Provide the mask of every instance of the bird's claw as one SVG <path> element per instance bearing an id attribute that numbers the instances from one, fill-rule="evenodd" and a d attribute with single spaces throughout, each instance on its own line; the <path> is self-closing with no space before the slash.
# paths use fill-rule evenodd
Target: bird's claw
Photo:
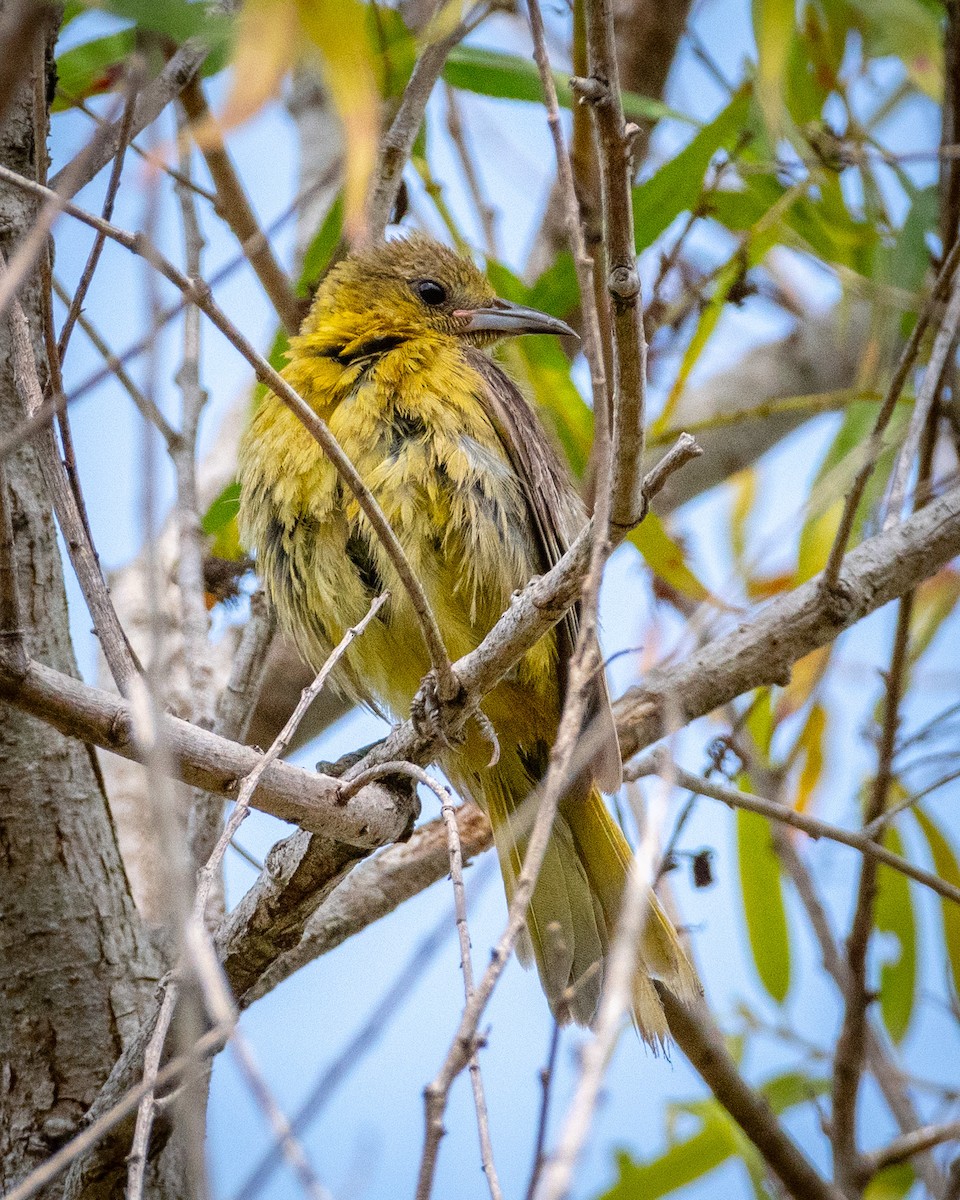
<path id="1" fill-rule="evenodd" d="M 439 695 L 436 675 L 432 670 L 424 678 L 410 706 L 410 717 L 418 736 L 437 741 L 447 749 L 453 749 L 463 738 L 453 738 L 446 727 L 444 707 Z"/>

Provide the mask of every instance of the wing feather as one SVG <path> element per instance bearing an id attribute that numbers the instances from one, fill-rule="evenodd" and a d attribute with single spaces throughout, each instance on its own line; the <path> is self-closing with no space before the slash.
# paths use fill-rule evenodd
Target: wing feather
<path id="1" fill-rule="evenodd" d="M 588 514 L 536 415 L 513 382 L 485 353 L 471 347 L 464 350 L 468 363 L 484 381 L 478 398 L 498 433 L 510 461 L 522 485 L 543 572 L 555 565 L 586 523 Z M 597 786 L 610 794 L 618 789 L 622 781 L 621 758 L 605 678 L 600 671 L 590 701 L 590 719 L 599 723 L 599 747 L 590 765 Z M 566 671 L 577 637 L 581 609 L 578 601 L 557 626 L 560 672 L 561 700 L 566 688 Z"/>

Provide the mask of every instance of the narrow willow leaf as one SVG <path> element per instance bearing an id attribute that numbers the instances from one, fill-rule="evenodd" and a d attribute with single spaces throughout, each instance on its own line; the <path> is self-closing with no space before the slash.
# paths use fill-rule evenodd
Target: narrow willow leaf
<path id="1" fill-rule="evenodd" d="M 657 577 L 683 595 L 698 602 L 715 599 L 689 566 L 682 548 L 669 534 L 661 519 L 654 512 L 649 512 L 642 523 L 631 532 L 628 539 L 640 552 L 646 562 Z"/>
<path id="2" fill-rule="evenodd" d="M 786 114 L 784 104 L 785 78 L 789 52 L 793 38 L 796 14 L 795 0 L 753 0 L 752 7 L 754 34 L 758 51 L 757 85 L 758 99 L 770 132 L 775 139 L 783 133 Z"/>
<path id="3" fill-rule="evenodd" d="M 783 1004 L 789 992 L 791 977 L 791 962 L 788 929 L 779 864 L 771 845 L 770 829 L 766 819 L 754 813 L 740 810 L 736 814 L 737 840 L 741 892 L 750 947 L 754 963 L 763 987 L 778 1004 Z"/>
<path id="4" fill-rule="evenodd" d="M 803 756 L 803 764 L 798 781 L 797 792 L 794 801 L 794 808 L 801 813 L 809 808 L 812 796 L 821 779 L 824 765 L 824 743 L 827 726 L 826 710 L 822 704 L 813 704 L 799 740 Z"/>
<path id="5" fill-rule="evenodd" d="M 875 921 L 877 929 L 896 938 L 898 945 L 897 957 L 882 964 L 880 974 L 880 1003 L 882 1019 L 893 1041 L 898 1044 L 906 1035 L 914 1007 L 917 979 L 917 927 L 910 887 L 907 878 L 900 872 L 882 864 L 878 867 Z M 905 849 L 899 833 L 893 826 L 888 826 L 883 843 L 894 853 L 903 856 Z"/>
<path id="6" fill-rule="evenodd" d="M 459 89 L 502 99 L 542 103 L 543 96 L 538 69 L 530 59 L 492 49 L 460 45 L 450 53 L 443 71 L 444 81 Z M 625 116 L 632 121 L 656 121 L 667 117 L 699 127 L 696 120 L 658 101 L 630 92 L 624 92 L 621 97 Z M 554 79 L 560 105 L 570 108 L 575 100 L 569 84 L 569 73 L 554 71 Z"/>
<path id="7" fill-rule="evenodd" d="M 693 210 L 700 202 L 704 192 L 704 179 L 711 162 L 718 151 L 730 152 L 749 129 L 752 106 L 750 89 L 743 86 L 717 116 L 697 134 L 685 148 L 667 162 L 647 180 L 634 189 L 633 200 L 635 241 L 638 253 L 651 245 L 682 212 Z"/>
<path id="8" fill-rule="evenodd" d="M 57 57 L 57 93 L 50 111 L 57 112 L 68 109 L 75 103 L 96 94 L 112 90 L 122 77 L 125 62 L 135 47 L 136 32 L 132 28 L 89 41 L 63 53 Z"/>
<path id="9" fill-rule="evenodd" d="M 960 888 L 960 865 L 950 843 L 930 816 L 918 807 L 914 807 L 911 811 L 925 836 L 937 874 L 943 879 Z M 945 897 L 940 901 L 943 919 L 945 950 L 951 970 L 955 995 L 960 997 L 960 906 Z"/>
<path id="10" fill-rule="evenodd" d="M 674 1143 L 659 1157 L 648 1163 L 637 1163 L 625 1153 L 618 1154 L 619 1179 L 612 1189 L 602 1195 L 601 1200 L 652 1200 L 671 1193 L 701 1178 L 721 1165 L 738 1152 L 738 1144 L 728 1123 L 717 1114 L 707 1118 L 701 1130 L 686 1140 Z"/>

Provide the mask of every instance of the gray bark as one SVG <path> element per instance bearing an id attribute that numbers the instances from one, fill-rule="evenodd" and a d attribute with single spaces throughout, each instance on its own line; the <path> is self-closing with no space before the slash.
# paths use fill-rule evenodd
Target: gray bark
<path id="1" fill-rule="evenodd" d="M 0 1013 L 0 1185 L 5 1191 L 71 1136 L 137 1026 L 161 971 L 159 956 L 140 924 L 128 890 L 98 772 L 88 748 L 15 709 L 0 704 Z M 20 605 L 28 652 L 58 670 L 75 674 L 61 564 L 50 505 L 35 451 L 28 443 L 7 462 L 8 500 L 12 518 Z M 0 128 L 0 163 L 33 177 L 35 164 L 29 53 Z M 17 189 L 0 191 L 0 248 L 8 257 L 35 218 L 35 204 Z M 23 416 L 14 382 L 8 320 L 0 317 L 0 427 L 10 429 Z M 34 274 L 21 287 L 19 298 L 28 319 L 38 360 L 43 363 L 39 282 Z"/>

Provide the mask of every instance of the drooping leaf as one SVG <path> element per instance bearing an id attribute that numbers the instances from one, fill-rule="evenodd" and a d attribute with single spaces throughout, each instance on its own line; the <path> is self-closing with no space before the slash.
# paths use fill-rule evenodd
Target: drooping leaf
<path id="1" fill-rule="evenodd" d="M 51 111 L 58 112 L 70 108 L 75 102 L 114 88 L 122 77 L 124 64 L 135 46 L 135 31 L 131 28 L 89 41 L 59 55 L 57 59 L 57 92 Z"/>
<path id="2" fill-rule="evenodd" d="M 829 1093 L 833 1082 L 827 1077 L 812 1076 L 802 1071 L 788 1071 L 770 1078 L 760 1086 L 760 1090 L 775 1113 L 780 1114 L 792 1107 L 809 1102 L 815 1098 Z"/>
<path id="3" fill-rule="evenodd" d="M 794 0 L 752 0 L 753 29 L 758 51 L 757 94 L 768 128 L 775 137 L 783 132 L 785 114 L 784 101 L 786 69 L 795 26 L 796 8 Z"/>
<path id="4" fill-rule="evenodd" d="M 877 874 L 877 892 L 875 908 L 875 922 L 878 930 L 895 938 L 898 948 L 896 958 L 883 962 L 880 973 L 880 1003 L 882 1019 L 893 1041 L 898 1044 L 906 1034 L 914 1007 L 917 979 L 917 931 L 909 880 L 900 872 L 880 863 Z M 885 832 L 884 845 L 894 853 L 904 856 L 903 842 L 896 828 L 890 825 Z"/>
<path id="5" fill-rule="evenodd" d="M 738 471 L 729 482 L 733 495 L 730 529 L 731 545 L 734 556 L 738 563 L 742 563 L 746 553 L 746 525 L 756 499 L 757 489 L 757 473 L 753 467 Z"/>
<path id="6" fill-rule="evenodd" d="M 603 1194 L 601 1200 L 655 1200 L 700 1179 L 737 1153 L 738 1144 L 727 1121 L 717 1114 L 706 1118 L 700 1131 L 691 1137 L 673 1144 L 661 1156 L 649 1163 L 638 1163 L 622 1151 L 618 1156 L 619 1179 L 612 1189 Z"/>
<path id="7" fill-rule="evenodd" d="M 928 845 L 936 872 L 941 878 L 960 888 L 960 868 L 955 851 L 946 837 L 930 816 L 916 805 L 910 810 L 922 830 Z M 945 949 L 951 970 L 955 995 L 960 996 L 960 906 L 943 896 L 940 901 L 943 920 Z"/>
<path id="8" fill-rule="evenodd" d="M 456 88 L 497 98 L 541 103 L 543 98 L 538 68 L 530 59 L 496 50 L 473 46 L 459 45 L 450 53 L 443 71 L 445 81 Z M 632 121 L 656 121 L 668 117 L 697 126 L 698 122 L 660 102 L 631 92 L 622 92 L 622 99 L 625 116 Z M 560 105 L 570 108 L 575 99 L 569 85 L 569 73 L 553 71 Z"/>
<path id="9" fill-rule="evenodd" d="M 824 742 L 827 725 L 826 709 L 820 704 L 813 704 L 799 739 L 799 744 L 803 757 L 803 764 L 799 776 L 794 804 L 796 810 L 802 812 L 808 808 L 813 794 L 821 779 L 824 763 Z"/>
<path id="10" fill-rule="evenodd" d="M 741 893 L 750 948 L 754 964 L 763 987 L 778 1004 L 783 1004 L 789 992 L 791 977 L 791 960 L 788 929 L 779 863 L 772 848 L 769 825 L 766 819 L 754 813 L 738 810 L 736 814 L 737 840 Z"/>
<path id="11" fill-rule="evenodd" d="M 658 169 L 651 177 L 633 190 L 634 232 L 638 253 L 651 245 L 681 213 L 695 209 L 703 197 L 705 176 L 713 158 L 720 150 L 730 153 L 745 135 L 749 136 L 752 99 L 749 87 L 743 87 L 734 96 L 728 105 L 707 125 L 696 134 L 687 146 Z"/>
<path id="12" fill-rule="evenodd" d="M 379 148 L 380 96 L 375 65 L 376 57 L 371 42 L 365 6 L 357 0 L 300 0 L 297 6 L 301 27 L 319 54 L 324 82 L 343 126 L 346 161 L 344 171 L 344 228 L 351 239 L 360 232 L 369 183 L 373 173 Z"/>
<path id="13" fill-rule="evenodd" d="M 643 522 L 630 533 L 628 540 L 639 550 L 647 564 L 658 578 L 681 594 L 698 602 L 715 599 L 689 566 L 682 548 L 669 534 L 659 516 L 649 511 Z"/>

